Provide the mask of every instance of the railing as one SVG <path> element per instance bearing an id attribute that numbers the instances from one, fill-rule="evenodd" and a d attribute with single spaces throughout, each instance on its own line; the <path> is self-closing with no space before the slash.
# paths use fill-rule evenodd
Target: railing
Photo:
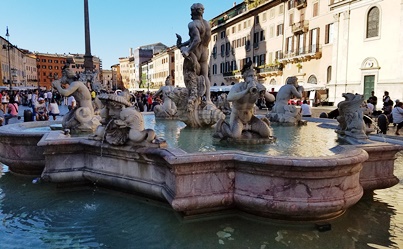
<path id="1" fill-rule="evenodd" d="M 299 9 L 305 8 L 307 5 L 307 1 L 305 0 L 297 0 L 296 3 L 296 8 Z"/>
<path id="2" fill-rule="evenodd" d="M 210 21 L 210 25 L 212 29 L 213 28 L 217 26 L 227 22 L 229 20 L 245 12 L 247 9 L 245 5 L 243 5 L 239 8 L 235 9 L 229 12 L 225 13 L 219 17 Z"/>
<path id="3" fill-rule="evenodd" d="M 302 21 L 294 23 L 293 22 L 292 28 L 292 32 L 295 34 L 304 33 L 308 32 L 309 28 L 309 21 L 307 20 L 302 20 Z"/>
<path id="4" fill-rule="evenodd" d="M 258 69 L 258 73 L 273 72 L 282 71 L 282 67 L 281 69 L 280 65 L 281 64 L 274 66 L 269 66 L 261 68 Z"/>
<path id="5" fill-rule="evenodd" d="M 223 73 L 223 76 L 226 77 L 240 76 L 241 74 L 242 73 L 238 70 L 234 70 L 236 71 L 232 71 Z"/>
<path id="6" fill-rule="evenodd" d="M 304 47 L 298 48 L 294 51 L 286 51 L 281 59 L 281 60 L 285 60 L 285 61 L 297 59 L 303 57 L 305 57 L 309 59 L 314 58 L 320 58 L 321 56 L 321 45 L 317 44 L 311 44 L 311 45 Z"/>

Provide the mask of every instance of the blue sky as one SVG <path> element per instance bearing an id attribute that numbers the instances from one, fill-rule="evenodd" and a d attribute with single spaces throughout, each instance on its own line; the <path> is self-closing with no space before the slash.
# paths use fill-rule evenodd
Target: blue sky
<path id="1" fill-rule="evenodd" d="M 187 24 L 191 21 L 190 16 L 190 6 L 197 1 L 181 0 L 89 0 L 89 6 L 91 41 L 91 54 L 100 57 L 103 62 L 103 69 L 110 69 L 111 65 L 119 63 L 118 58 L 128 56 L 130 48 L 136 48 L 142 45 L 161 42 L 168 46 L 173 46 L 176 42 L 175 32 L 180 34 L 184 40 L 188 38 Z M 10 42 L 17 46 L 34 52 L 49 53 L 85 53 L 84 34 L 84 0 L 8 0 L 1 2 L 0 29 L 0 36 L 6 38 L 6 25 L 9 29 Z M 208 20 L 233 7 L 234 0 L 205 0 L 200 2 L 205 6 L 204 18 Z M 243 0 L 236 0 L 237 5 Z"/>

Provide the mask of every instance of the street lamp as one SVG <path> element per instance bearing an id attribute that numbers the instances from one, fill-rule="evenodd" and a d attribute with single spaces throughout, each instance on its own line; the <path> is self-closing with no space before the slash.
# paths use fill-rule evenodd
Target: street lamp
<path id="1" fill-rule="evenodd" d="M 10 51 L 11 45 L 9 41 L 9 38 L 10 34 L 9 36 L 8 25 L 6 28 L 6 35 L 8 44 L 7 45 L 8 62 L 9 76 L 8 84 L 11 84 L 9 85 L 10 91 L 12 90 L 11 77 L 11 68 L 10 55 Z"/>
<path id="2" fill-rule="evenodd" d="M 8 67 L 9 75 L 8 84 L 10 84 L 10 90 L 12 89 L 11 78 L 12 77 L 11 74 L 11 67 L 10 54 L 10 50 L 12 47 L 12 46 L 9 41 L 9 35 L 10 37 L 8 30 L 8 25 L 6 30 L 7 42 L 7 46 L 5 43 L 2 48 L 5 49 L 7 49 L 8 61 Z"/>

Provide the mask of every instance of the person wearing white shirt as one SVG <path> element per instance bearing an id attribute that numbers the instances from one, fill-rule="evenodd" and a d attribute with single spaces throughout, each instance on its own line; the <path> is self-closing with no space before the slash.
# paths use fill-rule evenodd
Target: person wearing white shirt
<path id="1" fill-rule="evenodd" d="M 52 97 L 51 102 L 48 107 L 49 112 L 49 116 L 53 116 L 53 120 L 56 120 L 56 115 L 57 117 L 60 113 L 60 111 L 58 105 L 55 100 L 55 98 L 54 100 Z"/>
<path id="2" fill-rule="evenodd" d="M 392 113 L 393 123 L 397 124 L 397 128 L 395 134 L 396 135 L 400 135 L 399 131 L 403 126 L 403 102 L 399 102 L 392 110 Z"/>
<path id="3" fill-rule="evenodd" d="M 69 111 L 73 109 L 75 109 L 76 105 L 76 101 L 73 95 L 70 95 L 67 100 L 68 107 Z"/>
<path id="4" fill-rule="evenodd" d="M 311 106 L 306 102 L 308 101 L 304 100 L 302 105 L 301 106 L 301 110 L 300 110 L 302 117 L 311 117 L 312 115 Z"/>

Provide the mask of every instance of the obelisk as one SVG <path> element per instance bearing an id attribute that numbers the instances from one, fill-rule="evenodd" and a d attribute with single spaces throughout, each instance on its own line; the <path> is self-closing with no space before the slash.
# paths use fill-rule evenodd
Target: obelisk
<path id="1" fill-rule="evenodd" d="M 90 35 L 89 16 L 88 4 L 88 0 L 84 0 L 84 12 L 85 32 L 85 47 L 84 64 L 85 72 L 92 72 L 94 68 L 93 61 L 93 57 L 91 54 Z"/>

